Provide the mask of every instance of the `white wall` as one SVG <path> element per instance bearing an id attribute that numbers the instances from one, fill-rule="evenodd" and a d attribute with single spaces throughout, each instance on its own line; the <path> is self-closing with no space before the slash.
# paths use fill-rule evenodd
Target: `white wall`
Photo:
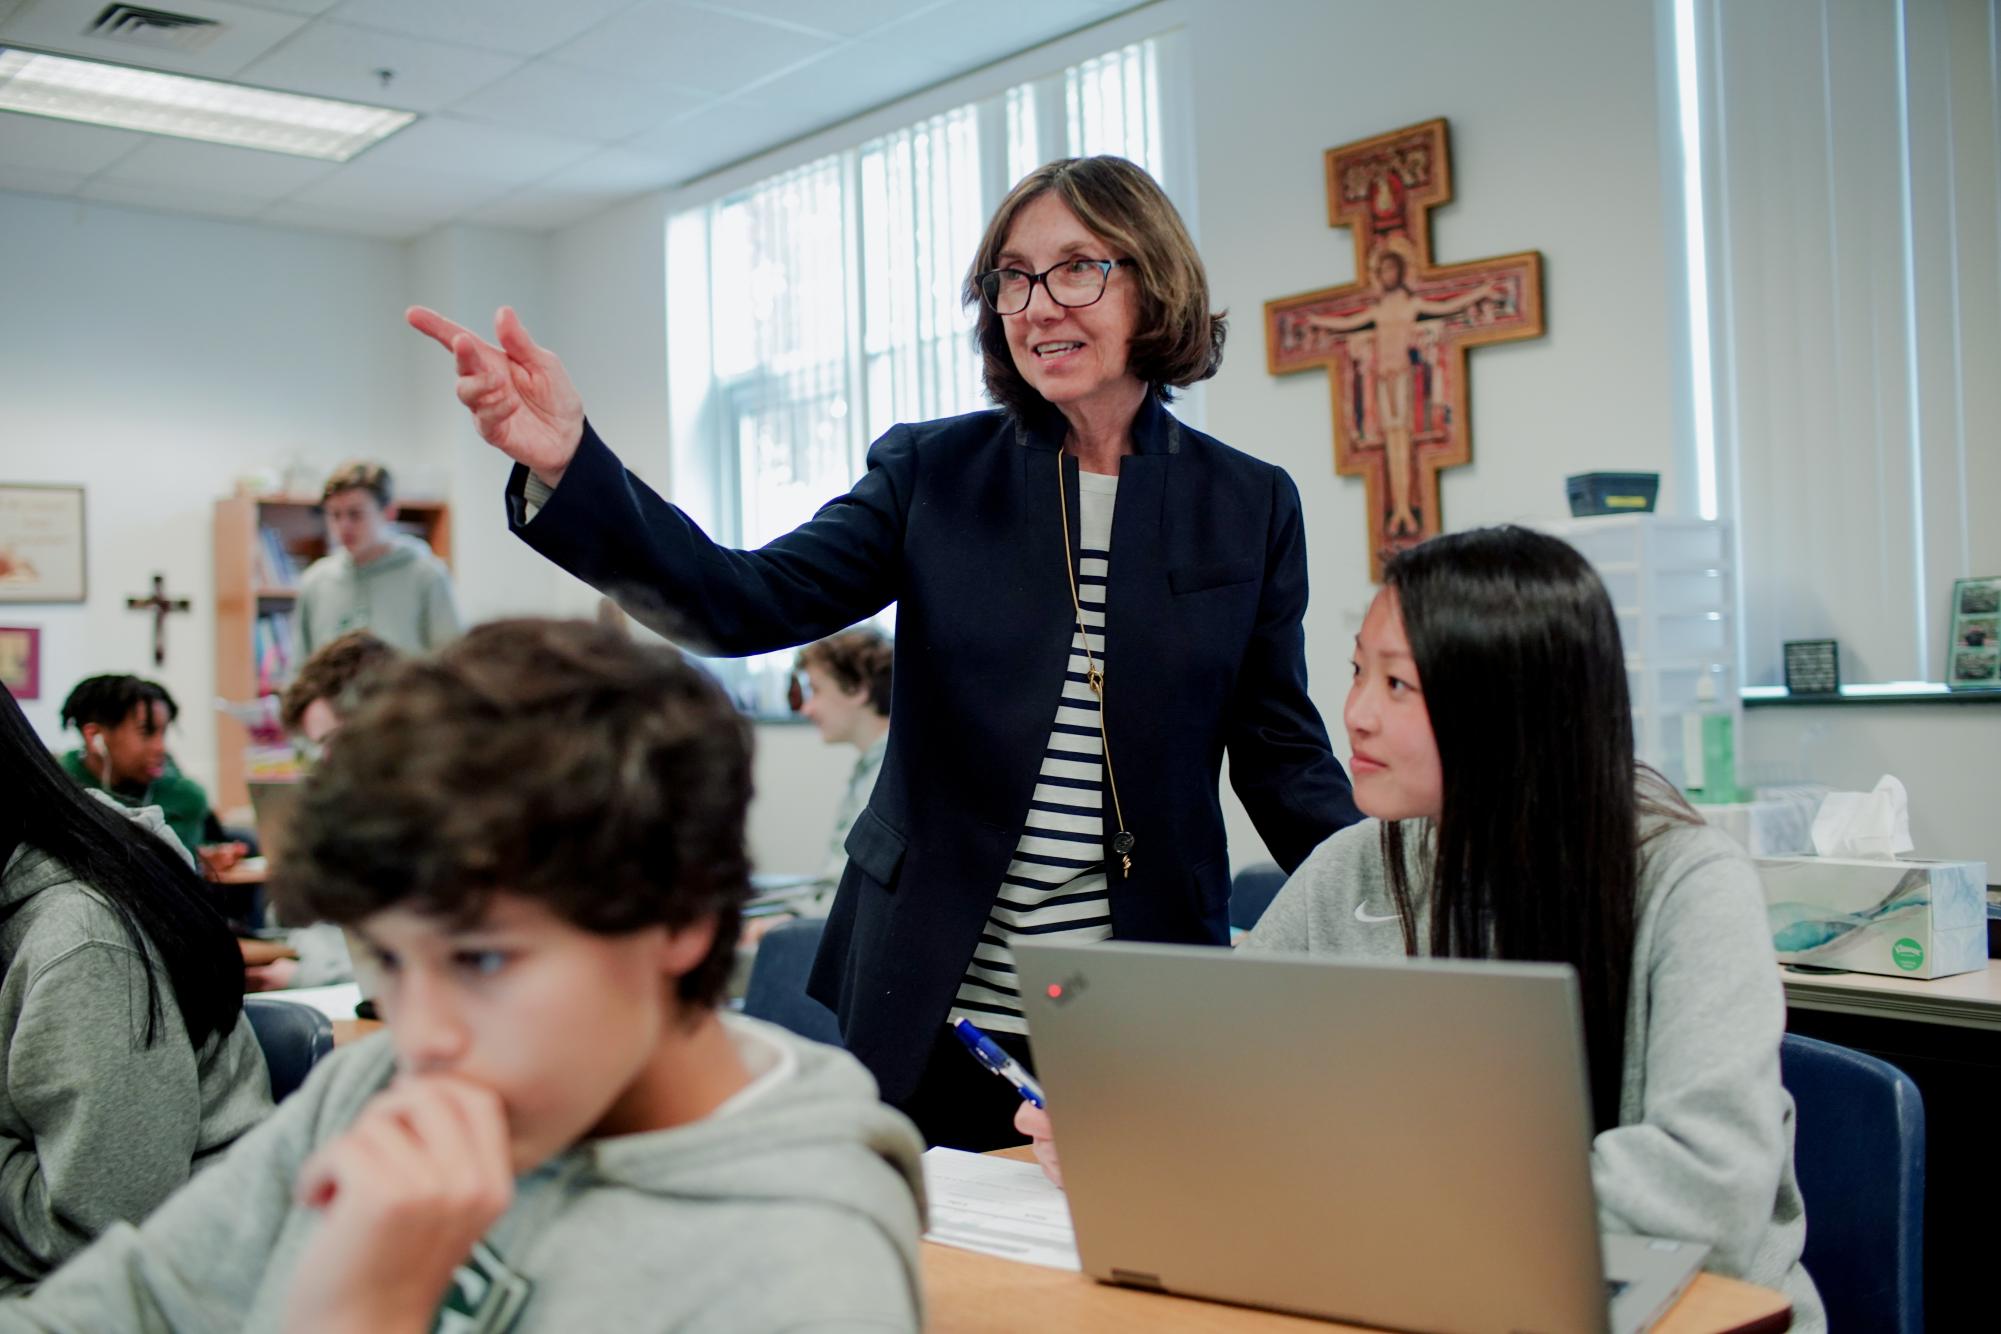
<path id="1" fill-rule="evenodd" d="M 0 192 L 0 229 L 9 259 L 0 307 L 0 480 L 85 484 L 89 597 L 83 606 L 0 606 L 0 623 L 43 627 L 42 698 L 24 707 L 52 745 L 60 701 L 77 679 L 100 672 L 133 672 L 162 679 L 184 708 L 173 751 L 189 773 L 208 784 L 214 771 L 212 505 L 248 470 L 291 467 L 314 482 L 345 456 L 374 454 L 409 478 L 438 477 L 437 462 L 412 435 L 410 388 L 393 324 L 404 286 L 401 248 L 388 243 L 238 223 L 203 220 Z M 192 599 L 192 613 L 169 617 L 167 665 L 157 671 L 150 661 L 151 616 L 125 610 L 125 596 L 146 593 L 154 571 L 166 575 L 168 592 Z"/>
<path id="2" fill-rule="evenodd" d="M 1273 378 L 1265 368 L 1261 309 L 1265 300 L 1352 279 L 1352 235 L 1326 227 L 1325 149 L 1442 115 L 1449 119 L 1455 201 L 1433 212 L 1434 259 L 1447 263 L 1535 248 L 1545 255 L 1546 338 L 1469 351 L 1473 462 L 1441 476 L 1441 512 L 1451 529 L 1562 512 L 1564 475 L 1599 467 L 1660 471 L 1673 504 L 1676 463 L 1671 427 L 1666 264 L 1660 175 L 1653 17 L 1647 5 L 1551 0 L 1494 5 L 1408 0 L 1403 3 L 1200 5 L 1187 9 L 1194 83 L 1200 240 L 1217 302 L 1233 312 L 1230 350 L 1207 398 L 1207 428 L 1222 439 L 1286 466 L 1299 486 L 1308 523 L 1312 600 L 1306 624 L 1314 695 L 1345 760 L 1340 721 L 1350 643 L 1370 600 L 1363 481 L 1334 475 L 1328 380 L 1319 372 Z M 1263 855 L 1250 824 L 1230 802 L 1233 863 Z"/>
<path id="3" fill-rule="evenodd" d="M 0 623 L 44 624 L 48 693 L 93 670 L 142 669 L 148 622 L 121 605 L 158 568 L 198 602 L 195 616 L 176 619 L 167 682 L 185 702 L 206 700 L 210 686 L 208 504 L 242 468 L 297 458 L 315 472 L 348 453 L 377 452 L 448 487 L 455 506 L 458 587 L 469 614 L 588 612 L 596 598 L 506 535 L 498 503 L 503 462 L 474 436 L 451 392 L 450 361 L 395 322 L 404 304 L 422 300 L 481 330 L 502 301 L 516 305 L 540 340 L 563 355 L 606 437 L 663 492 L 671 475 L 662 224 L 668 208 L 1077 58 L 1098 40 L 1085 36 L 863 118 L 670 197 L 649 196 L 544 239 L 455 227 L 409 247 L 0 194 L 0 228 L 14 256 L 0 318 L 0 479 L 90 483 L 93 600 L 87 609 L 0 609 Z M 1104 47 L 1177 26 L 1187 29 L 1200 241 L 1218 300 L 1236 317 L 1229 357 L 1205 396 L 1205 428 L 1292 471 L 1309 515 L 1313 602 L 1306 621 L 1316 697 L 1337 739 L 1348 644 L 1368 600 L 1361 482 L 1333 475 L 1326 381 L 1311 374 L 1274 379 L 1263 369 L 1262 302 L 1350 277 L 1351 242 L 1325 226 L 1321 155 L 1327 147 L 1443 114 L 1451 120 L 1457 201 L 1434 215 L 1436 257 L 1446 262 L 1534 247 L 1544 252 L 1548 337 L 1470 353 L 1474 463 L 1443 478 L 1444 518 L 1454 528 L 1560 511 L 1564 474 L 1600 466 L 1661 471 L 1670 509 L 1689 491 L 1677 445 L 1670 277 L 1654 6 L 1582 0 L 1518 0 L 1502 7 L 1447 0 L 1165 2 L 1101 26 Z M 1747 773 L 1866 785 L 1885 769 L 1938 798 L 1920 816 L 1925 851 L 2001 859 L 1991 818 L 1955 795 L 1983 791 L 1996 728 L 1987 709 L 1753 711 L 1742 746 Z M 803 728 L 762 727 L 751 840 L 761 866 L 781 871 L 816 867 L 851 755 Z M 180 752 L 199 775 L 212 766 L 209 720 L 192 708 Z M 1249 825 L 1229 802 L 1234 862 L 1263 856 Z"/>

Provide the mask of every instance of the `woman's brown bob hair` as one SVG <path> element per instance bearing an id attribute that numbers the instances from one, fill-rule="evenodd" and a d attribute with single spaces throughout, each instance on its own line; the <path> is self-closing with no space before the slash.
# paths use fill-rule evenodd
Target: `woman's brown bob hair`
<path id="1" fill-rule="evenodd" d="M 1226 332 L 1226 314 L 1211 312 L 1205 268 L 1173 204 L 1146 170 L 1119 156 L 1061 159 L 1038 168 L 1016 184 L 989 222 L 966 278 L 962 299 L 978 310 L 976 337 L 983 359 L 983 379 L 991 400 L 1017 418 L 1032 421 L 1044 417 L 1051 408 L 1018 371 L 1008 346 L 1004 322 L 982 298 L 977 276 L 996 267 L 1016 217 L 1025 206 L 1046 193 L 1056 193 L 1085 226 L 1119 254 L 1102 257 L 1132 259 L 1139 280 L 1140 300 L 1135 331 L 1127 354 L 1130 371 L 1165 402 L 1173 389 L 1213 377 L 1220 364 Z"/>

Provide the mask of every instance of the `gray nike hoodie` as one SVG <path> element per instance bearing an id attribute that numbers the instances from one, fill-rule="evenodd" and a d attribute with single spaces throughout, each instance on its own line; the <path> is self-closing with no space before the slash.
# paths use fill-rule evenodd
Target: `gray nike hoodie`
<path id="1" fill-rule="evenodd" d="M 459 633 L 461 625 L 446 567 L 425 543 L 403 533 L 392 533 L 384 554 L 358 567 L 345 550 L 338 550 L 312 564 L 299 580 L 295 628 L 295 666 L 326 643 L 351 630 L 366 629 L 402 652 L 417 653 L 439 647 Z"/>
<path id="2" fill-rule="evenodd" d="M 916 1331 L 920 1326 L 921 1143 L 904 1117 L 879 1102 L 872 1079 L 849 1054 L 741 1016 L 722 1017 L 752 1067 L 797 1062 L 789 1073 L 699 1122 L 667 1130 L 584 1142 L 517 1180 L 515 1201 L 483 1239 L 506 1267 L 534 1285 L 511 1334 L 640 1329 L 695 1334 L 759 1334 L 778 1331 Z M 312 1150 L 342 1133 L 395 1072 L 387 1033 L 336 1051 L 260 1128 L 139 1228 L 118 1226 L 25 1300 L 0 1304 L 0 1330 L 276 1331 L 281 1327 L 292 1271 L 319 1222 L 316 1213 L 293 1205 L 291 1185 Z"/>
<path id="3" fill-rule="evenodd" d="M 163 963 L 152 955 L 161 1005 L 153 1044 L 146 1045 L 146 968 L 112 907 L 62 863 L 31 846 L 14 850 L 0 875 L 0 1157 L 0 1294 L 34 1283 L 115 1223 L 141 1220 L 272 1110 L 265 1060 L 247 1019 L 198 1050 L 191 1044 Z M 115 808 L 178 848 L 157 808 Z"/>

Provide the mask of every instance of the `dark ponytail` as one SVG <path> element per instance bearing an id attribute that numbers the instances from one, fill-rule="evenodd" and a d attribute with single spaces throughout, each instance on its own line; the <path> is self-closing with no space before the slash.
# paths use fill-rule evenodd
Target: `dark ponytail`
<path id="1" fill-rule="evenodd" d="M 154 953 L 164 966 L 185 1027 L 196 1049 L 235 1028 L 243 1000 L 243 958 L 227 926 L 211 901 L 208 886 L 165 841 L 74 784 L 43 746 L 9 690 L 0 685 L 0 765 L 10 777 L 11 800 L 0 806 L 0 862 L 22 845 L 42 851 L 62 864 L 78 881 L 91 887 L 111 906 L 141 962 L 147 978 L 148 1004 L 145 1043 L 157 1040 L 161 1000 Z"/>

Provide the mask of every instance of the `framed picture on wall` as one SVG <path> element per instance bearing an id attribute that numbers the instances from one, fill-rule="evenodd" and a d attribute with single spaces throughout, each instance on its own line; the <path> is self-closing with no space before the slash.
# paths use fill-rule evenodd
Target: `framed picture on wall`
<path id="1" fill-rule="evenodd" d="M 0 604 L 81 603 L 87 597 L 84 488 L 79 486 L 0 483 Z"/>
<path id="2" fill-rule="evenodd" d="M 1953 587 L 1947 666 L 1947 685 L 1954 689 L 2001 689 L 2001 576 L 1957 580 Z"/>
<path id="3" fill-rule="evenodd" d="M 41 630 L 37 627 L 0 627 L 0 684 L 4 684 L 19 702 L 39 700 Z"/>

